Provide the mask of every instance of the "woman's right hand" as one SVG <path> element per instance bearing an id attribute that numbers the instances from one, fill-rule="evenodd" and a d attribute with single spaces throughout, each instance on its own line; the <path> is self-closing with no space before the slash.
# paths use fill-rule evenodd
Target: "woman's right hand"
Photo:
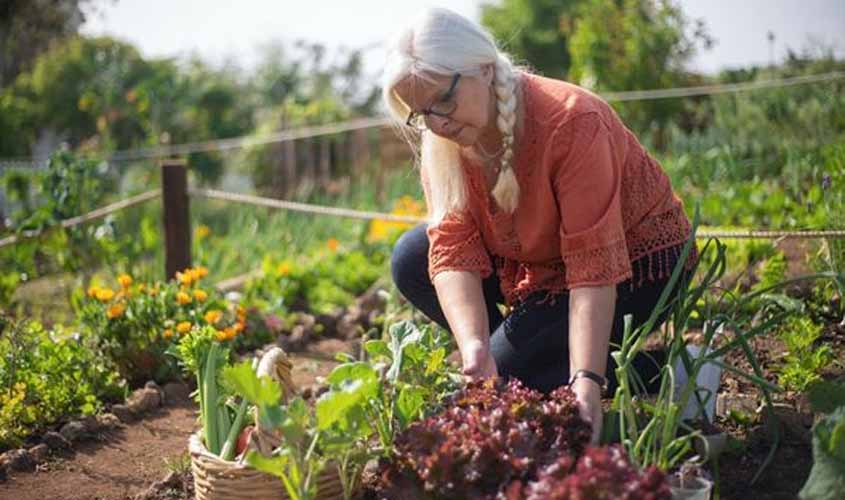
<path id="1" fill-rule="evenodd" d="M 463 346 L 461 350 L 462 362 L 462 372 L 467 382 L 471 382 L 488 378 L 492 378 L 499 377 L 494 359 L 487 344 L 473 342 L 472 344 Z"/>

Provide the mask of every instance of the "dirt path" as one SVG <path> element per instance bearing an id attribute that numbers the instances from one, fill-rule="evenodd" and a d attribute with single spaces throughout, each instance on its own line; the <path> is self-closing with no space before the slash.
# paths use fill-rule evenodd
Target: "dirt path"
<path id="1" fill-rule="evenodd" d="M 124 500 L 143 492 L 154 482 L 162 479 L 172 467 L 187 463 L 187 444 L 190 434 L 196 429 L 197 407 L 192 401 L 186 400 L 158 409 L 141 420 L 101 435 L 99 439 L 81 444 L 72 452 L 51 460 L 32 473 L 13 473 L 8 481 L 0 483 L 0 500 Z M 300 387 L 312 386 L 317 376 L 326 376 L 337 363 L 333 359 L 334 353 L 340 350 L 349 352 L 350 345 L 334 340 L 326 340 L 311 347 L 310 353 L 292 354 L 294 383 Z"/>

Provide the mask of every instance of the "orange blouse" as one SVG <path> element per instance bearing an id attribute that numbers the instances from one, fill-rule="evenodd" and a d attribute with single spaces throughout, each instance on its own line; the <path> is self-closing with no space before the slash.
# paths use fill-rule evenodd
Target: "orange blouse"
<path id="1" fill-rule="evenodd" d="M 672 273 L 660 252 L 685 242 L 691 230 L 680 199 L 673 193 L 668 177 L 605 101 L 583 88 L 558 80 L 527 74 L 523 78 L 524 127 L 512 164 L 520 189 L 519 205 L 512 215 L 500 210 L 486 185 L 482 166 L 462 157 L 462 166 L 468 190 L 467 205 L 462 211 L 448 213 L 440 223 L 428 226 L 430 278 L 446 270 L 477 271 L 484 279 L 496 270 L 506 302 L 511 305 L 539 290 L 557 294 L 576 287 L 617 284 L 633 277 L 632 263 L 645 256 L 658 258 L 656 277 L 648 266 L 648 277 L 652 280 Z M 425 175 L 422 182 L 428 201 L 428 183 Z M 688 260 L 687 267 L 694 262 L 695 251 Z"/>

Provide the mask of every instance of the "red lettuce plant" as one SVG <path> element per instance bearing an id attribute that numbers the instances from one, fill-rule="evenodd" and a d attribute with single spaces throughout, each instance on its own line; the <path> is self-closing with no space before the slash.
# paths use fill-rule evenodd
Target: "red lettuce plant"
<path id="1" fill-rule="evenodd" d="M 412 425 L 396 438 L 396 459 L 382 469 L 381 478 L 382 494 L 388 498 L 404 497 L 391 494 L 416 489 L 426 498 L 465 498 L 494 499 L 514 481 L 526 482 L 535 477 L 537 469 L 562 457 L 578 457 L 583 453 L 590 438 L 590 426 L 579 417 L 574 395 L 568 388 L 561 388 L 548 395 L 527 389 L 517 379 L 506 383 L 490 380 L 470 384 L 452 398 L 444 411 Z"/>
<path id="2" fill-rule="evenodd" d="M 575 500 L 579 499 L 602 500 L 658 500 L 671 498 L 670 490 L 664 474 L 653 466 L 640 471 L 632 466 L 622 447 L 618 445 L 596 448 L 588 448 L 575 464 L 571 456 L 564 456 L 541 470 L 536 481 L 529 484 L 523 497 L 527 500 Z"/>

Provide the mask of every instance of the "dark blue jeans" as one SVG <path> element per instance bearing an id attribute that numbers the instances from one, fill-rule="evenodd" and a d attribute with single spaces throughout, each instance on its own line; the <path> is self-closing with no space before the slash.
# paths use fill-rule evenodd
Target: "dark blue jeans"
<path id="1" fill-rule="evenodd" d="M 537 292 L 514 306 L 505 318 L 496 305 L 505 302 L 495 272 L 482 282 L 491 334 L 490 346 L 500 376 L 504 378 L 516 377 L 529 387 L 547 393 L 568 382 L 569 374 L 568 334 L 569 308 L 568 292 L 556 296 L 554 300 L 546 300 L 547 292 Z M 448 331 L 449 327 L 428 274 L 428 255 L 429 243 L 424 224 L 404 233 L 394 247 L 391 264 L 394 282 L 404 297 L 433 321 Z M 653 259 L 643 258 L 641 262 L 634 262 L 634 277 L 617 285 L 617 299 L 610 344 L 621 344 L 625 314 L 632 314 L 634 328 L 647 321 L 669 279 L 645 280 L 640 286 L 631 290 L 631 281 L 638 284 L 642 273 L 647 273 Z M 655 392 L 659 386 L 658 372 L 667 359 L 663 351 L 653 351 L 636 356 L 633 367 L 646 383 L 650 392 Z M 616 388 L 616 378 L 614 372 L 615 363 L 610 356 L 611 347 L 608 352 L 607 375 L 611 392 Z M 670 270 L 674 266 L 681 246 L 663 252 Z M 664 313 L 657 324 L 661 324 L 667 318 Z"/>

